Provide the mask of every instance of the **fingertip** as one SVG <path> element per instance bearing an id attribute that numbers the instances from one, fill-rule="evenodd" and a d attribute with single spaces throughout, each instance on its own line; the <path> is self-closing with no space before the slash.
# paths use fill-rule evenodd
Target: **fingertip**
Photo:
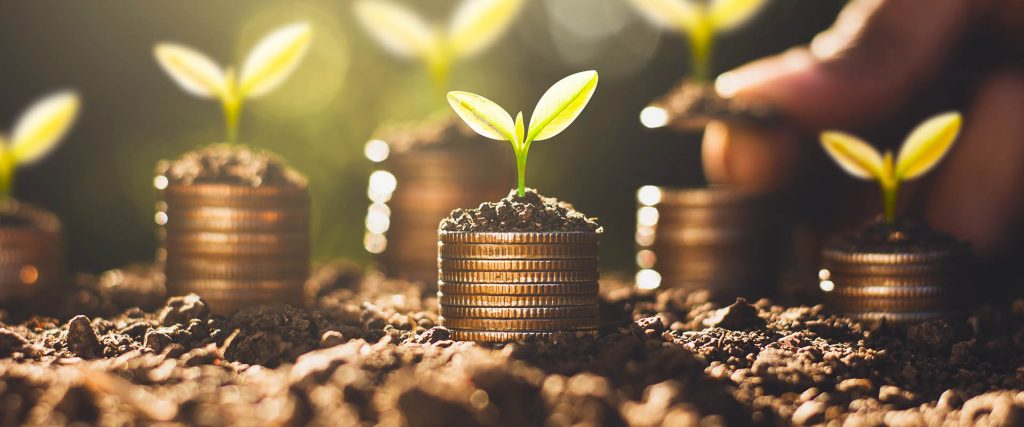
<path id="1" fill-rule="evenodd" d="M 774 129 L 716 122 L 709 123 L 705 130 L 703 144 L 703 163 L 708 183 L 730 185 L 747 191 L 765 193 L 777 191 L 789 183 L 797 164 L 799 149 L 798 137 L 791 131 L 784 129 Z"/>

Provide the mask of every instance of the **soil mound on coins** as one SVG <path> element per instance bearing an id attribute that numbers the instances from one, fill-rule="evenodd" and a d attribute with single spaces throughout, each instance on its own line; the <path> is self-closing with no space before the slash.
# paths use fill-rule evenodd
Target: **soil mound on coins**
<path id="1" fill-rule="evenodd" d="M 375 133 L 375 137 L 387 143 L 392 153 L 399 154 L 422 150 L 461 148 L 486 148 L 482 137 L 478 135 L 461 120 L 454 116 L 447 114 L 422 121 L 392 124 L 383 128 Z"/>
<path id="2" fill-rule="evenodd" d="M 968 244 L 944 232 L 936 230 L 922 222 L 903 219 L 898 219 L 892 224 L 885 223 L 884 218 L 878 217 L 868 222 L 854 230 L 837 236 L 830 241 L 828 248 L 840 250 L 881 253 L 897 253 L 908 252 L 912 253 L 935 252 L 965 252 L 969 250 Z"/>
<path id="3" fill-rule="evenodd" d="M 518 196 L 516 189 L 511 191 L 508 196 L 495 203 L 487 202 L 474 209 L 457 209 L 441 222 L 440 229 L 446 231 L 481 232 L 540 232 L 563 231 L 584 231 L 599 232 L 601 228 L 594 218 L 590 218 L 574 209 L 571 204 L 540 195 L 533 189 L 528 188 L 522 197 Z"/>
<path id="4" fill-rule="evenodd" d="M 241 145 L 217 144 L 187 152 L 174 161 L 162 161 L 157 167 L 157 173 L 166 176 L 170 182 L 187 185 L 195 183 L 216 183 L 256 187 L 283 186 L 299 188 L 306 188 L 307 182 L 303 176 L 288 166 L 280 157 L 265 151 L 252 149 Z"/>

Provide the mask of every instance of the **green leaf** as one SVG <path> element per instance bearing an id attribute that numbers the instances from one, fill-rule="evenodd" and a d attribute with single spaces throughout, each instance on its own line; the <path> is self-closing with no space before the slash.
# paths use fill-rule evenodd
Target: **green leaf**
<path id="1" fill-rule="evenodd" d="M 80 107 L 80 99 L 76 92 L 70 91 L 62 91 L 47 96 L 33 104 L 18 120 L 11 138 L 10 154 L 17 164 L 27 164 L 40 159 L 52 150 L 66 133 L 73 123 Z"/>
<path id="2" fill-rule="evenodd" d="M 239 94 L 243 97 L 255 97 L 263 95 L 280 85 L 294 70 L 307 51 L 312 37 L 312 29 L 309 23 L 299 22 L 278 29 L 263 38 L 250 52 L 241 69 L 239 84 Z"/>
<path id="3" fill-rule="evenodd" d="M 439 34 L 419 16 L 400 4 L 384 0 L 360 0 L 354 4 L 356 16 L 372 37 L 378 41 L 384 48 L 403 58 L 427 60 L 441 54 L 441 44 Z"/>
<path id="4" fill-rule="evenodd" d="M 716 31 L 723 31 L 732 29 L 744 23 L 760 10 L 766 2 L 765 0 L 713 0 L 710 5 L 709 10 L 710 19 Z"/>
<path id="5" fill-rule="evenodd" d="M 154 54 L 158 62 L 162 67 L 182 89 L 193 95 L 204 98 L 225 97 L 229 90 L 223 70 L 215 63 L 205 55 L 189 47 L 172 43 L 158 43 L 154 49 Z"/>
<path id="6" fill-rule="evenodd" d="M 486 48 L 505 32 L 524 4 L 524 0 L 464 0 L 454 13 L 449 27 L 447 43 L 449 52 L 455 57 L 466 57 L 477 53 Z"/>
<path id="7" fill-rule="evenodd" d="M 517 115 L 515 121 L 515 135 L 516 139 L 515 142 L 517 147 L 522 144 L 525 140 L 525 124 L 523 118 L 523 113 L 520 111 Z"/>
<path id="8" fill-rule="evenodd" d="M 688 0 L 630 0 L 636 9 L 648 19 L 656 24 L 672 31 L 687 32 L 696 27 L 704 18 L 704 7 L 697 2 Z"/>
<path id="9" fill-rule="evenodd" d="M 556 83 L 546 91 L 539 101 L 532 114 L 529 125 L 529 132 L 526 139 L 526 143 L 548 139 L 558 134 L 568 127 L 579 115 L 588 103 L 596 88 L 598 81 L 598 75 L 596 71 L 590 70 L 577 73 L 564 78 Z"/>
<path id="10" fill-rule="evenodd" d="M 957 112 L 949 112 L 932 117 L 913 130 L 904 143 L 899 153 L 895 174 L 898 180 L 908 180 L 916 178 L 931 170 L 945 155 L 949 151 L 959 132 L 962 121 L 961 115 Z"/>
<path id="11" fill-rule="evenodd" d="M 454 110 L 474 131 L 487 138 L 512 142 L 516 141 L 514 134 L 515 125 L 511 117 L 504 109 L 488 99 L 478 95 L 466 92 L 453 91 L 448 93 L 447 100 Z"/>
<path id="12" fill-rule="evenodd" d="M 880 153 L 870 145 L 855 137 L 841 132 L 828 131 L 821 134 L 821 142 L 827 153 L 848 173 L 858 178 L 884 180 L 886 175 L 884 168 L 883 159 Z"/>

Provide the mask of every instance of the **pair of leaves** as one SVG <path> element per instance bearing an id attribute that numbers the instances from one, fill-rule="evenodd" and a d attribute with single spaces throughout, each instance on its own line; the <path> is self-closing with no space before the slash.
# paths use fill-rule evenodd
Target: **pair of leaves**
<path id="1" fill-rule="evenodd" d="M 447 27 L 443 29 L 430 25 L 423 19 L 402 5 L 386 0 L 360 0 L 355 5 L 356 15 L 370 34 L 387 49 L 398 56 L 411 59 L 420 59 L 428 63 L 437 62 L 446 62 L 453 58 L 467 57 L 480 52 L 496 40 L 509 26 L 526 0 L 464 0 L 454 13 Z"/>
<path id="2" fill-rule="evenodd" d="M 755 14 L 765 4 L 767 0 L 631 0 L 634 6 L 649 19 L 659 25 L 671 30 L 683 32 L 689 32 L 700 26 L 708 25 L 715 31 L 726 31 L 734 28 L 745 22 Z"/>
<path id="3" fill-rule="evenodd" d="M 20 116 L 16 123 L 8 142 L 0 135 L 0 153 L 15 165 L 32 163 L 42 158 L 54 149 L 73 124 L 80 108 L 80 97 L 74 91 L 64 90 L 47 96 L 37 101 Z"/>
<path id="4" fill-rule="evenodd" d="M 912 131 L 903 144 L 895 160 L 890 152 L 882 154 L 865 142 L 848 134 L 832 131 L 822 133 L 821 142 L 827 152 L 844 170 L 856 177 L 869 180 L 874 179 L 884 183 L 896 184 L 919 177 L 933 168 L 947 153 L 958 135 L 962 121 L 961 115 L 955 111 L 935 116 L 925 121 Z"/>
<path id="5" fill-rule="evenodd" d="M 237 78 L 232 68 L 223 69 L 205 55 L 189 47 L 173 43 L 159 43 L 153 51 L 158 62 L 180 87 L 189 93 L 202 98 L 219 98 L 225 103 L 236 102 L 246 98 L 252 98 L 264 95 L 280 85 L 291 74 L 305 54 L 312 37 L 312 30 L 310 24 L 301 22 L 279 28 L 261 39 L 249 53 Z"/>
<path id="6" fill-rule="evenodd" d="M 598 82 L 598 75 L 596 71 L 591 70 L 573 74 L 560 80 L 545 92 L 538 102 L 530 119 L 528 132 L 523 119 L 523 115 L 520 111 L 514 121 L 508 112 L 495 103 L 481 96 L 472 93 L 455 91 L 448 94 L 448 101 L 457 114 L 476 132 L 487 138 L 512 142 L 518 150 L 522 150 L 534 141 L 549 139 L 564 131 L 579 115 L 592 97 Z"/>

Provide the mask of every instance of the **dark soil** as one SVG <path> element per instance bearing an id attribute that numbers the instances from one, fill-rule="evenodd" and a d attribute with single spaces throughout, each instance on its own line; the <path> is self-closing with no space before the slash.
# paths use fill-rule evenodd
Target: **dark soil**
<path id="1" fill-rule="evenodd" d="M 461 120 L 450 113 L 420 121 L 389 125 L 377 131 L 373 137 L 387 142 L 392 153 L 398 154 L 421 150 L 442 149 L 449 149 L 461 146 L 475 147 L 485 147 L 484 138 L 478 135 Z"/>
<path id="2" fill-rule="evenodd" d="M 969 244 L 946 233 L 933 229 L 924 222 L 898 219 L 892 224 L 887 224 L 881 216 L 866 223 L 859 228 L 847 233 L 839 235 L 832 239 L 826 247 L 837 250 L 882 253 L 908 253 L 941 252 L 965 253 L 969 252 Z"/>
<path id="3" fill-rule="evenodd" d="M 483 232 L 538 232 L 561 231 L 584 231 L 599 232 L 601 228 L 594 218 L 589 218 L 574 209 L 571 204 L 540 195 L 533 189 L 527 188 L 523 197 L 518 196 L 517 191 L 513 189 L 508 196 L 495 203 L 487 202 L 474 209 L 456 209 L 446 218 L 441 221 L 440 229 L 446 231 Z"/>
<path id="4" fill-rule="evenodd" d="M 157 166 L 157 173 L 166 176 L 170 182 L 180 184 L 217 183 L 249 186 L 253 187 L 274 186 L 284 186 L 300 188 L 306 187 L 307 181 L 303 176 L 291 168 L 280 157 L 265 151 L 257 150 L 241 145 L 215 144 L 185 153 L 178 159 L 171 161 L 161 161 Z"/>
<path id="5" fill-rule="evenodd" d="M 684 80 L 660 99 L 656 100 L 652 105 L 663 108 L 668 112 L 670 125 L 683 131 L 701 130 L 710 120 L 720 120 L 745 124 L 764 126 L 776 125 L 782 121 L 782 115 L 772 107 L 762 103 L 735 99 L 727 99 L 719 96 L 711 84 Z"/>
<path id="6" fill-rule="evenodd" d="M 766 300 L 719 306 L 707 301 L 707 295 L 680 290 L 638 291 L 615 279 L 602 281 L 602 332 L 598 338 L 568 338 L 559 342 L 529 342 L 489 346 L 449 341 L 448 330 L 437 326 L 437 299 L 422 296 L 406 282 L 389 280 L 378 274 L 361 275 L 350 264 L 333 262 L 314 274 L 308 287 L 315 309 L 253 307 L 227 317 L 211 316 L 200 298 L 193 295 L 172 298 L 154 310 L 127 309 L 108 317 L 36 318 L 17 324 L 0 324 L 0 424 L 149 424 L 161 421 L 203 425 L 249 424 L 414 425 L 808 425 L 1022 425 L 1024 413 L 1024 299 L 1002 309 L 978 308 L 964 325 L 932 320 L 903 331 L 867 330 L 849 320 L 824 314 L 822 307 L 779 307 Z"/>

